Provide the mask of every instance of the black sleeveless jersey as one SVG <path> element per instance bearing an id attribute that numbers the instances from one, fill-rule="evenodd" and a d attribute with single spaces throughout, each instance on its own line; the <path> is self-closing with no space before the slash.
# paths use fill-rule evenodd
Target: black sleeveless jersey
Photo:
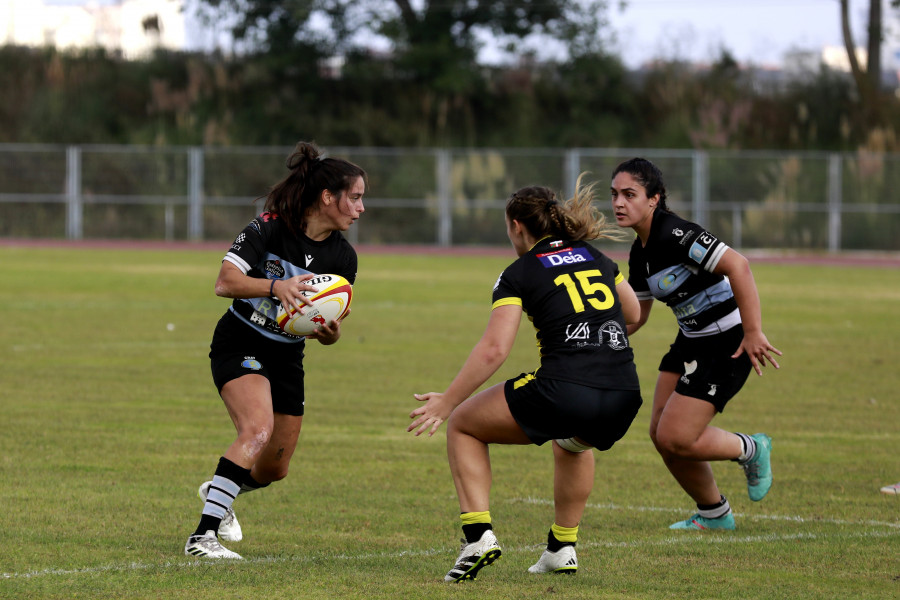
<path id="1" fill-rule="evenodd" d="M 712 272 L 725 252 L 729 247 L 703 228 L 672 213 L 656 208 L 646 246 L 642 245 L 640 238 L 636 239 L 630 251 L 629 264 L 629 282 L 640 300 L 658 299 L 671 308 L 682 331 L 691 338 L 718 333 L 740 323 L 739 313 L 729 281 L 723 276 Z"/>
<path id="2" fill-rule="evenodd" d="M 493 293 L 493 308 L 506 305 L 520 305 L 535 327 L 541 362 L 538 376 L 604 389 L 639 390 L 639 383 L 625 328 L 624 317 L 615 287 L 623 278 L 614 262 L 588 243 L 556 240 L 547 236 L 503 271 L 495 285 Z"/>
<path id="3" fill-rule="evenodd" d="M 289 231 L 283 220 L 273 213 L 265 212 L 254 219 L 239 233 L 223 260 L 230 262 L 251 277 L 267 279 L 286 279 L 307 273 L 342 275 L 353 285 L 356 279 L 358 262 L 355 250 L 338 231 L 334 231 L 325 240 L 315 241 L 302 234 L 295 236 Z M 278 300 L 266 297 L 249 299 L 235 299 L 229 309 L 244 323 L 254 328 L 265 337 L 282 342 L 301 342 L 306 338 L 284 333 L 275 322 L 278 306 Z"/>

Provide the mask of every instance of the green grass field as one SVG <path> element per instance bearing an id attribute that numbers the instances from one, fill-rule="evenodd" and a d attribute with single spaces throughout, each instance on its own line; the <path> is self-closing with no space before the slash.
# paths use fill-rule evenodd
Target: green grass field
<path id="1" fill-rule="evenodd" d="M 207 356 L 210 333 L 228 302 L 213 295 L 213 284 L 223 251 L 146 250 L 1 247 L 0 254 L 0 354 L 3 370 L 0 391 L 0 598 L 349 598 L 353 599 L 492 598 L 886 599 L 900 597 L 900 497 L 879 494 L 879 486 L 900 481 L 900 376 L 900 269 L 757 264 L 753 268 L 763 301 L 765 333 L 784 353 L 781 370 L 754 376 L 715 424 L 726 429 L 773 436 L 775 487 L 760 504 L 748 501 L 742 471 L 733 463 L 716 463 L 717 479 L 735 509 L 738 531 L 727 533 L 674 532 L 667 525 L 692 513 L 692 504 L 666 471 L 646 435 L 656 364 L 676 333 L 672 314 L 658 303 L 648 325 L 632 338 L 646 402 L 629 434 L 609 452 L 597 454 L 596 485 L 580 531 L 578 577 L 533 576 L 525 572 L 538 556 L 553 518 L 550 447 L 494 447 L 492 511 L 504 558 L 470 583 L 449 586 L 441 581 L 458 553 L 458 508 L 446 461 L 443 433 L 427 440 L 405 433 L 414 393 L 445 388 L 487 323 L 492 283 L 513 255 L 452 257 L 362 254 L 352 313 L 337 346 L 310 345 L 307 354 L 307 415 L 290 476 L 266 490 L 241 497 L 235 506 L 246 539 L 229 547 L 246 557 L 241 563 L 210 563 L 183 556 L 182 548 L 202 509 L 195 492 L 233 438 L 232 426 L 210 380 Z M 538 366 L 532 328 L 524 321 L 514 352 L 493 382 Z"/>

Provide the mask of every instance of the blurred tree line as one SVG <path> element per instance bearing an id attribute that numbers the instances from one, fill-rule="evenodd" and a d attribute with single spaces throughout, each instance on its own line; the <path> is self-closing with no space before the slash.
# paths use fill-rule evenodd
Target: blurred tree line
<path id="1" fill-rule="evenodd" d="M 232 55 L 159 51 L 144 60 L 128 61 L 101 49 L 66 51 L 0 46 L 0 143 L 92 143 L 182 145 L 291 145 L 299 139 L 313 139 L 326 146 L 625 147 L 899 151 L 900 101 L 892 90 L 866 88 L 864 95 L 852 76 L 823 68 L 788 81 L 773 82 L 765 72 L 742 69 L 726 51 L 704 69 L 676 61 L 655 63 L 639 71 L 628 71 L 620 58 L 606 51 L 604 1 L 425 1 L 417 11 L 405 0 L 390 2 L 367 0 L 297 0 L 282 3 L 263 0 L 201 0 L 210 22 L 238 6 L 244 10 L 229 32 L 246 43 L 245 51 Z M 477 63 L 477 31 L 487 32 L 520 58 L 514 65 L 488 66 Z M 569 51 L 566 60 L 538 61 L 523 41 L 535 31 L 565 44 Z M 374 52 L 354 42 L 354 32 L 362 24 L 391 43 L 391 52 Z M 316 29 L 309 25 L 316 12 L 325 14 L 327 27 Z"/>

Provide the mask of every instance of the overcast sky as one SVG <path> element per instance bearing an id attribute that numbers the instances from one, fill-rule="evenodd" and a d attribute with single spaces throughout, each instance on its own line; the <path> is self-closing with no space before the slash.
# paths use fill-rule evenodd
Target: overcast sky
<path id="1" fill-rule="evenodd" d="M 626 0 L 624 9 L 619 9 L 619 0 L 610 0 L 609 17 L 618 41 L 615 49 L 627 65 L 633 67 L 655 58 L 679 58 L 694 61 L 711 61 L 718 57 L 722 48 L 727 48 L 739 62 L 760 65 L 779 64 L 785 52 L 796 49 L 818 50 L 827 45 L 842 46 L 838 0 Z M 900 58 L 895 53 L 900 47 L 900 16 L 883 0 L 886 33 L 884 62 L 886 67 L 900 67 Z M 851 20 L 857 46 L 865 46 L 868 0 L 851 0 Z M 212 38 L 209 32 L 190 33 L 198 24 L 189 22 L 188 39 L 208 44 Z M 46 4 L 63 4 L 112 3 L 116 0 L 44 0 Z M 488 50 L 482 55 L 485 60 L 492 62 L 502 59 L 498 53 Z"/>
<path id="2" fill-rule="evenodd" d="M 818 49 L 827 45 L 842 46 L 839 0 L 629 0 L 623 12 L 612 8 L 609 16 L 619 39 L 618 49 L 626 63 L 632 66 L 653 58 L 677 57 L 700 61 L 706 61 L 719 56 L 721 47 L 727 48 L 740 63 L 752 62 L 759 65 L 779 63 L 785 52 L 794 49 Z M 850 16 L 857 46 L 865 46 L 869 0 L 850 0 Z M 883 4 L 883 16 L 887 31 L 886 45 L 892 50 L 900 47 L 898 11 L 890 10 L 886 0 Z M 892 51 L 884 55 L 886 61 L 893 58 Z"/>

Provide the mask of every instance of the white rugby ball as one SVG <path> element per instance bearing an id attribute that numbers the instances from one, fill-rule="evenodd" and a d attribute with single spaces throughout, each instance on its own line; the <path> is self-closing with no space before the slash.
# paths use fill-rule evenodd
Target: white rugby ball
<path id="1" fill-rule="evenodd" d="M 312 334 L 316 329 L 333 321 L 342 319 L 349 309 L 352 298 L 352 286 L 346 278 L 333 274 L 319 274 L 303 283 L 316 287 L 317 292 L 305 291 L 301 293 L 312 301 L 312 306 L 304 305 L 302 314 L 298 313 L 293 307 L 287 312 L 282 305 L 278 308 L 277 321 L 282 330 L 293 335 L 304 336 Z"/>

